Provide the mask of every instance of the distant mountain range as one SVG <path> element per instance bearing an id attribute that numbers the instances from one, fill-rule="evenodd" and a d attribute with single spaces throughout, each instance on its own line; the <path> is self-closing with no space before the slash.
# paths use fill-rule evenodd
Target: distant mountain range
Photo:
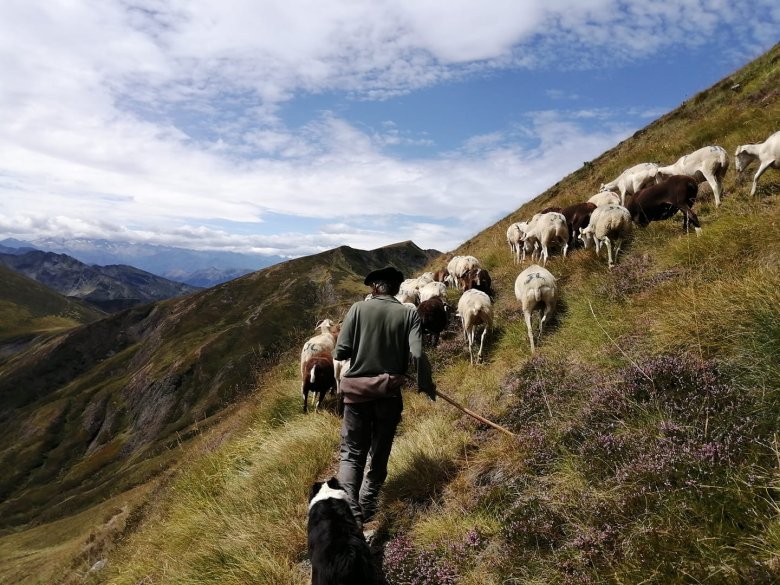
<path id="1" fill-rule="evenodd" d="M 131 308 L 32 344 L 0 364 L 0 467 L 8 472 L 0 475 L 0 530 L 44 517 L 52 519 L 94 503 L 112 492 L 142 482 L 168 465 L 172 456 L 181 452 L 171 447 L 193 434 L 193 426 L 209 424 L 205 421 L 239 396 L 255 388 L 257 371 L 278 358 L 280 349 L 296 346 L 314 332 L 315 323 L 325 316 L 341 319 L 352 302 L 365 296 L 364 275 L 390 263 L 411 276 L 440 255 L 436 250 L 422 250 L 410 241 L 370 251 L 344 247 L 278 264 L 235 280 L 173 300 Z M 56 263 L 75 264 L 74 259 L 41 251 L 1 258 L 17 258 L 22 263 L 36 257 L 46 260 L 35 269 L 40 277 Z M 73 293 L 83 284 L 79 281 L 67 284 Z"/>
<path id="2" fill-rule="evenodd" d="M 139 304 L 162 300 L 195 292 L 199 288 L 169 280 L 130 266 L 121 265 L 99 266 L 89 266 L 68 255 L 33 250 L 20 253 L 0 254 L 0 263 L 13 270 L 35 280 L 65 296 L 81 299 L 104 311 L 113 312 Z"/>
<path id="3" fill-rule="evenodd" d="M 118 264 L 130 265 L 163 277 L 199 287 L 209 287 L 282 261 L 283 257 L 214 251 L 203 251 L 158 245 L 133 243 L 101 239 L 75 238 L 49 238 L 26 241 L 10 238 L 0 241 L 0 253 L 16 254 L 19 249 L 27 251 L 34 249 L 69 255 L 84 263 L 104 266 Z"/>

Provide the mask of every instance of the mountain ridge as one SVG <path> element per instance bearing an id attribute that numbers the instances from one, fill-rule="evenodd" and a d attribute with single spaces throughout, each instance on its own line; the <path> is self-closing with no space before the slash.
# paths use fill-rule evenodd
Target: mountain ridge
<path id="1" fill-rule="evenodd" d="M 208 251 L 161 245 L 127 242 L 119 240 L 78 238 L 43 238 L 28 242 L 12 238 L 0 241 L 0 246 L 4 245 L 11 248 L 30 247 L 39 250 L 68 255 L 86 264 L 105 265 L 119 264 L 130 265 L 158 276 L 196 286 L 202 285 L 190 281 L 197 277 L 204 286 L 212 286 L 228 280 L 235 270 L 251 272 L 285 260 L 281 256 L 257 255 L 236 252 Z M 215 267 L 217 271 L 204 280 L 203 274 L 198 278 L 197 272 Z"/>
<path id="2" fill-rule="evenodd" d="M 108 312 L 115 312 L 137 304 L 160 300 L 194 292 L 198 290 L 192 286 L 168 280 L 128 265 L 89 266 L 68 255 L 36 250 L 17 254 L 0 254 L 0 262 L 9 268 L 32 278 L 65 296 L 78 298 Z"/>

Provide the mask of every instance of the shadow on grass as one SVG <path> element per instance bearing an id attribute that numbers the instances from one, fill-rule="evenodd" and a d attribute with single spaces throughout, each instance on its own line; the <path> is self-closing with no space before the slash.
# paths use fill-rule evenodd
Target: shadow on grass
<path id="1" fill-rule="evenodd" d="M 419 452 L 413 456 L 401 472 L 393 475 L 384 486 L 384 496 L 387 503 L 399 500 L 417 503 L 428 503 L 432 501 L 439 495 L 446 484 L 454 477 L 458 470 L 457 462 L 444 456 L 437 458 L 423 452 Z"/>

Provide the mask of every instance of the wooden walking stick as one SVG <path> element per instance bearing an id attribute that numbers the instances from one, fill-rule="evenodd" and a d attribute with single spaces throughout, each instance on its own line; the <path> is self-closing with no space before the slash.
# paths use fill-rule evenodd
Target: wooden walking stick
<path id="1" fill-rule="evenodd" d="M 504 427 L 497 424 L 485 418 L 463 406 L 447 395 L 436 389 L 435 394 L 465 413 L 479 421 L 488 425 L 510 436 L 515 437 L 516 435 Z"/>

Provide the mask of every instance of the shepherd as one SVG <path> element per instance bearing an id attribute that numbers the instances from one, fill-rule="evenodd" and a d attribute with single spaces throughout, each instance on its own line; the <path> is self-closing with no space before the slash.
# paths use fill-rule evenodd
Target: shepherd
<path id="1" fill-rule="evenodd" d="M 391 265 L 369 273 L 363 283 L 371 288 L 370 298 L 351 305 L 332 354 L 335 360 L 351 359 L 351 366 L 340 385 L 344 401 L 338 480 L 348 495 L 353 513 L 360 526 L 371 521 L 376 512 L 380 492 L 387 476 L 387 465 L 396 431 L 403 409 L 401 390 L 411 355 L 417 371 L 417 389 L 435 401 L 437 393 L 429 361 L 423 350 L 421 324 L 417 311 L 403 304 L 395 298 L 404 279 L 403 274 Z"/>

